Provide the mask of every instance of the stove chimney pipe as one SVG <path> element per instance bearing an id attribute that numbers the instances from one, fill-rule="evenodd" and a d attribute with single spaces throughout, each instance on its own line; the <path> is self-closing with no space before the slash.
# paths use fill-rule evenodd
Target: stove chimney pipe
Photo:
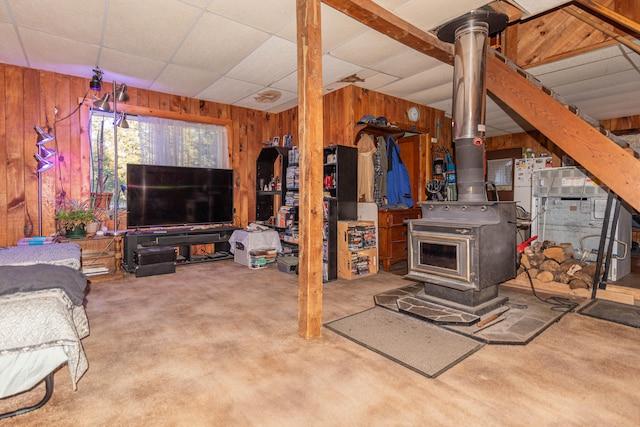
<path id="1" fill-rule="evenodd" d="M 489 9 L 478 9 L 449 22 L 438 30 L 438 39 L 454 44 L 453 123 L 453 138 L 455 145 L 456 169 L 459 201 L 474 202 L 482 202 L 487 201 L 485 181 L 485 147 L 484 143 L 486 86 L 485 81 L 485 67 L 488 35 L 501 31 L 505 28 L 508 22 L 508 16 Z"/>

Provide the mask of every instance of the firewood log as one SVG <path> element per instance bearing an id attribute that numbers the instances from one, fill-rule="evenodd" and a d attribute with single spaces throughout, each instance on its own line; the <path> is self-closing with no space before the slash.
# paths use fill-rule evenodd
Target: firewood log
<path id="1" fill-rule="evenodd" d="M 572 289 L 590 289 L 589 284 L 583 280 L 573 278 L 569 283 L 569 287 Z"/>
<path id="2" fill-rule="evenodd" d="M 551 282 L 554 280 L 554 276 L 552 272 L 548 271 L 540 271 L 536 276 L 537 279 L 543 282 Z"/>
<path id="3" fill-rule="evenodd" d="M 558 262 L 552 259 L 546 259 L 546 260 L 541 263 L 540 262 L 539 269 L 542 270 L 548 271 L 552 272 L 555 272 L 560 271 L 560 266 Z"/>

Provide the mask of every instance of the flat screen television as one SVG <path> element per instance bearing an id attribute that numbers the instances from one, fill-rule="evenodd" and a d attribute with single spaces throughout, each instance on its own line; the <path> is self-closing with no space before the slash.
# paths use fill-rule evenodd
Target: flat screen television
<path id="1" fill-rule="evenodd" d="M 127 210 L 127 228 L 143 228 L 169 226 L 179 226 L 232 223 L 234 218 L 233 189 L 233 169 L 222 169 L 131 164 L 127 164 L 127 186 L 126 190 Z"/>

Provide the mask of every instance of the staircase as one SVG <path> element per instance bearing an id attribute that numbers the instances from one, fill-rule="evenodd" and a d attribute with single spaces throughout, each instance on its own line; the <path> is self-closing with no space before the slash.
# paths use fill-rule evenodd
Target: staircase
<path id="1" fill-rule="evenodd" d="M 599 122 L 583 113 L 576 107 L 568 104 L 559 96 L 498 52 L 492 50 L 487 54 L 486 69 L 486 85 L 488 90 L 543 134 L 622 199 L 637 210 L 640 210 L 640 161 L 634 157 L 634 153 L 622 139 L 602 128 Z"/>

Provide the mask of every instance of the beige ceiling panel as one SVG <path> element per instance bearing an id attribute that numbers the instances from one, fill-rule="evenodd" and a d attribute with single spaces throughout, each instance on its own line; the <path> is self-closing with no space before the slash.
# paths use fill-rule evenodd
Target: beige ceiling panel
<path id="1" fill-rule="evenodd" d="M 298 81 L 297 74 L 297 70 L 292 72 L 286 76 L 270 85 L 271 88 L 297 93 L 297 87 Z"/>
<path id="2" fill-rule="evenodd" d="M 226 77 L 222 77 L 200 93 L 196 98 L 234 105 L 238 101 L 243 99 L 252 94 L 256 93 L 261 90 L 263 86 L 252 83 L 231 79 Z"/>
<path id="3" fill-rule="evenodd" d="M 402 44 L 376 31 L 370 30 L 348 41 L 329 52 L 334 56 L 341 59 L 355 63 L 363 67 L 372 68 L 377 64 L 389 57 L 397 54 L 407 48 Z"/>
<path id="4" fill-rule="evenodd" d="M 342 60 L 331 55 L 325 54 L 322 58 L 322 76 L 323 86 L 332 85 L 338 81 L 357 73 L 362 68 L 354 64 L 343 60 Z"/>
<path id="5" fill-rule="evenodd" d="M 150 87 L 150 82 L 154 80 L 160 73 L 166 64 L 162 62 L 121 52 L 111 49 L 104 48 L 101 52 L 99 66 L 104 71 L 103 78 L 106 81 L 110 81 L 114 78 L 113 74 L 121 76 L 115 81 L 122 80 L 129 85 L 147 89 Z"/>
<path id="6" fill-rule="evenodd" d="M 2 62 L 20 66 L 29 66 L 23 52 L 13 25 L 5 23 L 0 23 L 0 62 Z"/>
<path id="7" fill-rule="evenodd" d="M 448 108 L 442 110 L 449 113 L 451 112 L 451 107 L 453 86 L 452 82 L 447 82 L 439 85 L 432 85 L 426 89 L 418 90 L 408 96 L 407 99 L 409 99 L 424 105 L 432 105 L 430 104 L 445 102 Z"/>
<path id="8" fill-rule="evenodd" d="M 280 98 L 276 101 L 272 103 L 266 103 L 257 101 L 257 99 L 260 99 L 260 93 L 270 90 L 269 88 L 265 88 L 243 99 L 236 102 L 235 105 L 246 108 L 265 111 L 274 111 L 279 105 L 287 103 L 288 101 L 297 100 L 297 95 L 294 93 L 283 91 L 279 92 L 281 93 Z M 280 135 L 273 135 L 276 136 L 282 136 Z"/>
<path id="9" fill-rule="evenodd" d="M 297 49 L 296 44 L 276 36 L 272 36 L 268 40 L 247 56 L 228 72 L 227 76 L 231 78 L 251 82 L 262 85 L 267 86 L 289 74 L 297 68 Z"/>
<path id="10" fill-rule="evenodd" d="M 407 49 L 395 55 L 391 56 L 372 66 L 372 68 L 388 74 L 404 78 L 417 74 L 442 65 L 441 61 L 423 54 L 412 49 Z M 451 67 L 451 79 L 453 74 Z"/>
<path id="11" fill-rule="evenodd" d="M 157 60 L 165 61 L 169 60 L 185 38 L 199 16 L 203 13 L 201 9 L 188 5 L 176 0 L 163 0 L 161 8 L 156 0 L 138 0 L 134 1 L 118 0 L 110 0 L 109 5 L 106 27 L 104 34 L 104 46 L 124 52 Z"/>
<path id="12" fill-rule="evenodd" d="M 397 81 L 383 88 L 384 91 L 390 91 L 397 94 L 398 97 L 404 98 L 418 92 L 422 89 L 426 90 L 432 88 L 447 84 L 451 84 L 452 80 L 452 67 L 442 63 L 441 65 L 421 73 L 415 74 L 410 77 Z"/>
<path id="13" fill-rule="evenodd" d="M 213 1 L 207 10 L 218 14 L 269 33 L 274 33 L 286 24 L 292 22 L 295 24 L 296 11 L 296 4 L 295 0 L 235 0 L 231 1 Z"/>
<path id="14" fill-rule="evenodd" d="M 22 41 L 26 51 L 30 67 L 35 68 L 59 72 L 72 75 L 92 75 L 85 64 L 95 64 L 98 56 L 98 50 L 97 46 L 48 34 L 43 34 L 42 32 L 29 29 L 22 29 L 21 32 Z"/>
<path id="15" fill-rule="evenodd" d="M 8 23 L 12 22 L 12 21 L 7 10 L 5 2 L 0 2 L 0 23 L 3 22 Z"/>
<path id="16" fill-rule="evenodd" d="M 205 13 L 194 28 L 172 60 L 174 63 L 219 73 L 225 73 L 269 38 L 267 33 L 211 13 Z"/>
<path id="17" fill-rule="evenodd" d="M 169 64 L 151 86 L 151 89 L 155 91 L 177 94 L 194 98 L 204 90 L 213 84 L 221 75 L 211 72 L 181 66 L 173 64 Z"/>
<path id="18" fill-rule="evenodd" d="M 102 30 L 104 7 L 104 0 L 91 1 L 89 5 L 85 0 L 40 0 L 36 1 L 12 0 L 9 3 L 14 18 L 17 24 L 24 27 L 82 42 L 95 44 L 99 43 Z"/>
<path id="19" fill-rule="evenodd" d="M 321 7 L 322 37 L 322 49 L 324 53 L 329 52 L 348 40 L 359 34 L 369 31 L 368 27 L 323 3 Z M 297 41 L 297 24 L 295 18 L 285 24 L 277 33 L 277 35 L 293 42 Z"/>
<path id="20" fill-rule="evenodd" d="M 393 9 L 393 13 L 408 22 L 424 31 L 428 31 L 433 30 L 442 24 L 461 16 L 472 10 L 490 3 L 490 1 L 484 0 L 446 0 L 446 3 L 441 0 L 413 0 Z"/>
<path id="21" fill-rule="evenodd" d="M 365 82 L 358 82 L 354 83 L 354 85 L 368 89 L 377 91 L 380 88 L 388 85 L 399 79 L 395 76 L 393 76 L 383 73 L 379 73 L 372 70 L 367 69 L 364 71 L 358 72 L 358 77 L 364 78 Z"/>

